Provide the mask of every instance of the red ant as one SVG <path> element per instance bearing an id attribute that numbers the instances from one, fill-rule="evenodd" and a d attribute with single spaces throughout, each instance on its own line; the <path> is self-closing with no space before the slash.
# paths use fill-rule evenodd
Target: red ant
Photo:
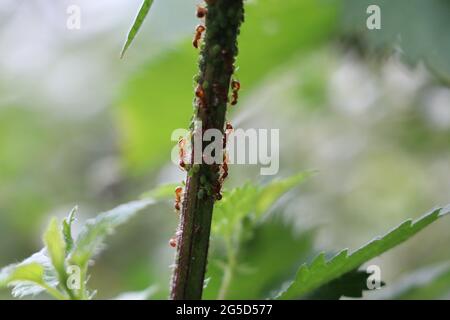
<path id="1" fill-rule="evenodd" d="M 217 201 L 219 201 L 223 198 L 221 192 L 224 181 L 227 178 L 228 174 L 228 157 L 226 152 L 224 152 L 223 161 L 222 165 L 219 169 L 219 177 L 215 184 L 213 186 L 214 196 Z"/>
<path id="2" fill-rule="evenodd" d="M 175 190 L 175 204 L 174 206 L 176 211 L 179 212 L 181 208 L 181 201 L 183 189 L 181 186 L 178 186 Z"/>
<path id="3" fill-rule="evenodd" d="M 231 84 L 232 92 L 232 98 L 231 105 L 235 105 L 238 103 L 239 91 L 241 87 L 241 86 L 240 82 L 236 80 L 232 80 Z"/>
<path id="4" fill-rule="evenodd" d="M 208 10 L 204 7 L 198 5 L 197 8 L 197 14 L 196 12 L 197 18 L 201 19 L 205 17 L 207 14 Z"/>
<path id="5" fill-rule="evenodd" d="M 198 25 L 196 28 L 196 33 L 193 40 L 193 44 L 194 48 L 198 49 L 199 45 L 199 42 L 201 38 L 203 33 L 206 29 L 205 26 L 201 25 Z"/>
<path id="6" fill-rule="evenodd" d="M 225 128 L 225 130 L 223 140 L 223 149 L 226 149 L 228 137 L 231 133 L 232 129 L 233 131 L 233 125 L 232 127 L 231 123 L 227 122 Z"/>
<path id="7" fill-rule="evenodd" d="M 230 134 L 233 129 L 234 129 L 230 122 L 227 122 L 226 125 L 226 133 L 229 134 Z"/>
<path id="8" fill-rule="evenodd" d="M 186 165 L 184 161 L 185 157 L 185 148 L 186 142 L 185 138 L 181 137 L 178 143 L 179 151 L 179 158 L 180 158 L 179 162 L 179 166 L 183 169 L 185 169 Z"/>
<path id="9" fill-rule="evenodd" d="M 203 88 L 202 85 L 199 84 L 196 89 L 195 92 L 196 97 L 199 99 L 199 104 L 201 107 L 205 107 L 206 105 L 205 97 L 205 93 Z"/>
<path id="10" fill-rule="evenodd" d="M 220 182 L 222 185 L 224 181 L 228 176 L 228 156 L 226 152 L 224 152 L 223 162 L 222 166 L 222 170 L 223 172 L 220 178 Z"/>

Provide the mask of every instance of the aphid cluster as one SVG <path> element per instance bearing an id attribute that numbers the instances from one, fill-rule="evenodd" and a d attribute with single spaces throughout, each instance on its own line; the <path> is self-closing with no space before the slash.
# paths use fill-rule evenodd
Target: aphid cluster
<path id="1" fill-rule="evenodd" d="M 200 200 L 204 199 L 207 195 L 217 200 L 222 200 L 222 188 L 224 182 L 228 176 L 228 155 L 226 150 L 228 139 L 233 130 L 233 126 L 227 121 L 224 129 L 223 144 L 223 160 L 221 164 L 212 164 L 212 171 L 203 172 L 200 178 L 200 186 L 197 196 Z M 212 90 L 211 95 L 212 100 L 207 100 L 207 94 L 204 90 L 208 90 L 208 83 L 198 78 L 195 80 L 198 83 L 195 89 L 195 94 L 196 104 L 202 112 L 207 112 L 208 103 L 213 107 L 218 106 L 221 101 L 227 102 L 232 106 L 236 105 L 238 102 L 241 85 L 239 81 L 233 79 L 230 84 L 231 90 L 231 97 L 229 97 L 228 90 L 228 86 L 220 83 L 213 83 L 209 84 Z M 211 48 L 212 55 L 215 59 L 219 59 L 220 63 L 225 62 L 225 68 L 232 73 L 234 70 L 234 57 L 233 50 L 229 50 L 223 49 L 219 44 Z M 190 175 L 198 171 L 200 166 L 192 165 L 187 165 L 186 160 L 187 155 L 186 148 L 186 138 L 180 137 L 178 142 L 179 154 L 179 167 Z M 203 20 L 196 28 L 192 43 L 194 48 L 198 49 L 203 36 L 206 30 L 205 22 Z M 184 189 L 179 185 L 175 190 L 174 209 L 179 215 L 182 209 L 182 204 Z M 196 15 L 198 19 L 205 19 L 208 13 L 208 9 L 202 6 L 197 6 Z M 175 235 L 169 241 L 169 245 L 175 248 L 180 231 L 178 230 Z M 205 0 L 209 5 L 215 0 Z M 200 67 L 202 68 L 204 61 L 201 60 Z"/>

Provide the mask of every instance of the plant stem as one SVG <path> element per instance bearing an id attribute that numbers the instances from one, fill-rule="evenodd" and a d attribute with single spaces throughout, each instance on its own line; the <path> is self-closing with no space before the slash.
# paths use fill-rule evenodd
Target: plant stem
<path id="1" fill-rule="evenodd" d="M 78 299 L 83 300 L 87 300 L 88 298 L 86 286 L 86 281 L 87 281 L 86 277 L 88 270 L 88 266 L 86 265 L 81 268 L 80 279 L 80 284 L 79 295 Z"/>
<path id="2" fill-rule="evenodd" d="M 234 69 L 234 64 L 237 53 L 237 38 L 244 15 L 243 0 L 207 0 L 206 32 L 199 65 L 199 74 L 197 78 L 197 91 L 201 91 L 202 98 L 197 98 L 195 105 L 195 114 L 191 128 L 192 137 L 203 133 L 209 129 L 219 129 L 223 134 L 231 79 Z M 201 299 L 206 269 L 213 207 L 217 194 L 216 190 L 220 184 L 219 179 L 220 165 L 215 163 L 210 165 L 204 163 L 192 166 L 188 174 L 184 195 L 177 241 L 178 246 L 175 267 L 172 279 L 171 292 L 171 298 L 177 300 Z M 194 150 L 191 155 L 192 164 L 194 159 Z M 195 149 L 194 138 L 192 139 L 193 150 Z M 201 126 L 197 125 L 201 120 Z M 202 150 L 207 146 L 203 145 Z"/>

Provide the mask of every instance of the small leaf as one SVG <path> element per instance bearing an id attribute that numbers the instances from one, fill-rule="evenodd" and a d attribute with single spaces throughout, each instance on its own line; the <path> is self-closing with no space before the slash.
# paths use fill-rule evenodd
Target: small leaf
<path id="1" fill-rule="evenodd" d="M 127 38 L 126 42 L 122 50 L 121 54 L 121 58 L 122 58 L 134 39 L 138 32 L 148 13 L 153 3 L 153 0 L 144 0 L 144 1 L 135 19 L 134 23 L 129 32 Z"/>
<path id="2" fill-rule="evenodd" d="M 121 205 L 109 211 L 100 214 L 96 217 L 87 221 L 76 240 L 69 258 L 70 262 L 77 265 L 82 268 L 86 266 L 91 257 L 101 250 L 103 241 L 105 237 L 113 232 L 115 228 L 132 218 L 137 212 L 156 202 L 152 199 L 146 199 L 144 200 L 136 201 Z"/>
<path id="3" fill-rule="evenodd" d="M 65 263 L 66 245 L 58 222 L 56 218 L 53 218 L 50 223 L 44 235 L 43 239 L 46 246 L 47 251 L 50 257 L 52 263 L 59 276 L 59 279 L 63 281 L 66 278 Z"/>
<path id="4" fill-rule="evenodd" d="M 366 245 L 349 255 L 345 249 L 331 259 L 327 261 L 321 257 L 314 260 L 314 262 L 309 266 L 305 264 L 301 266 L 294 280 L 287 289 L 278 295 L 277 299 L 296 299 L 301 297 L 355 269 L 359 268 L 362 264 L 378 256 L 405 241 L 436 220 L 450 212 L 450 207 L 435 210 L 419 219 L 414 222 L 408 220 L 381 238 L 377 238 L 370 242 Z"/>
<path id="5" fill-rule="evenodd" d="M 78 207 L 74 207 L 70 212 L 68 217 L 64 219 L 63 224 L 63 234 L 66 247 L 66 254 L 68 254 L 71 250 L 73 246 L 74 241 L 72 235 L 72 224 L 75 219 L 75 215 L 78 209 Z"/>

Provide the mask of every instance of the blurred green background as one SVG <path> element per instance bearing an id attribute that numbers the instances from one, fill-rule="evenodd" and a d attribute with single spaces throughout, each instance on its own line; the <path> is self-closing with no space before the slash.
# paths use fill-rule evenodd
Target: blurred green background
<path id="1" fill-rule="evenodd" d="M 416 217 L 434 207 L 450 202 L 450 56 L 450 3 L 444 0 L 376 1 L 382 9 L 382 30 L 369 31 L 366 27 L 368 1 L 346 0 L 247 0 L 246 21 L 242 29 L 237 75 L 242 85 L 240 104 L 229 115 L 235 128 L 280 128 L 280 176 L 288 176 L 303 170 L 317 170 L 318 174 L 281 200 L 274 212 L 301 237 L 312 229 L 317 230 L 312 245 L 315 250 L 336 251 L 343 247 L 354 249 L 407 218 Z M 76 203 L 80 208 L 79 222 L 97 213 L 138 197 L 144 192 L 162 183 L 182 181 L 184 175 L 170 161 L 170 134 L 174 129 L 187 127 L 192 113 L 193 83 L 198 53 L 189 44 L 197 22 L 195 15 L 196 0 L 157 0 L 139 35 L 123 60 L 118 59 L 121 46 L 141 0 L 89 0 L 34 1 L 0 0 L 0 209 L 0 265 L 6 265 L 23 259 L 40 248 L 42 232 L 52 214 L 63 218 Z M 118 231 L 94 266 L 90 286 L 98 289 L 98 298 L 112 298 L 122 292 L 143 290 L 152 285 L 158 285 L 157 298 L 166 298 L 174 250 L 166 244 L 177 226 L 177 219 L 169 203 L 149 209 Z M 430 227 L 406 244 L 377 259 L 387 283 L 395 281 L 412 270 L 449 259 L 450 223 L 448 219 Z M 226 187 L 240 186 L 246 180 L 260 182 L 259 167 L 232 165 Z M 79 5 L 82 11 L 81 30 L 67 30 L 66 10 L 70 3 Z M 271 251 L 282 261 L 310 258 L 291 246 L 280 246 Z M 277 244 L 270 239 L 284 233 L 262 231 L 259 245 L 262 251 Z M 9 292 L 1 291 L 0 298 L 10 299 Z"/>

